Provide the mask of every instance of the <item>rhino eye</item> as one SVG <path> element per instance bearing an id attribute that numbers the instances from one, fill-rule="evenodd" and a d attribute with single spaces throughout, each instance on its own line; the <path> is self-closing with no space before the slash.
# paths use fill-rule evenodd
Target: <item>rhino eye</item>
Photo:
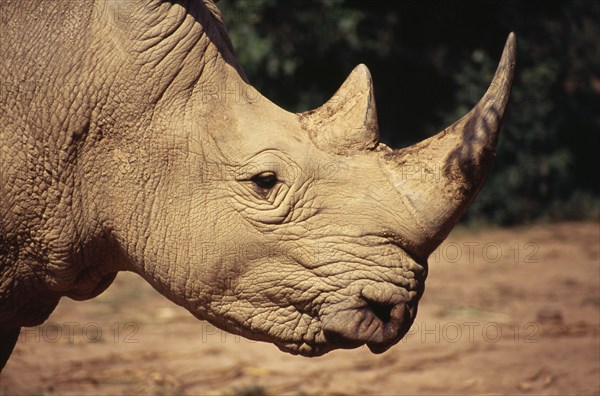
<path id="1" fill-rule="evenodd" d="M 263 172 L 254 176 L 250 179 L 256 186 L 262 190 L 269 190 L 273 188 L 277 183 L 277 177 L 275 173 L 271 172 Z"/>

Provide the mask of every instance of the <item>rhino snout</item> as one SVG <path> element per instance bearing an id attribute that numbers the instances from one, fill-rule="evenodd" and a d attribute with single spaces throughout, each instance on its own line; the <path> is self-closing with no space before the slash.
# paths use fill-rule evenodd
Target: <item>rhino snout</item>
<path id="1" fill-rule="evenodd" d="M 386 293 L 361 293 L 361 297 L 355 308 L 345 309 L 322 318 L 323 322 L 323 331 L 327 342 L 338 348 L 349 349 L 358 347 L 366 344 L 373 353 L 382 353 L 398 342 L 408 331 L 413 322 L 416 312 L 417 301 L 407 301 L 402 297 L 406 295 L 404 290 L 398 290 L 395 294 Z"/>

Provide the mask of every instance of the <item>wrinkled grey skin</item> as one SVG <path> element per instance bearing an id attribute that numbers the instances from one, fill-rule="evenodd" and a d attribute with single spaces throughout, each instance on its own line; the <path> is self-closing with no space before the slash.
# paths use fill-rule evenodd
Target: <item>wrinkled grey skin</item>
<path id="1" fill-rule="evenodd" d="M 135 271 L 169 299 L 219 327 L 255 340 L 272 342 L 288 352 L 315 357 L 336 348 L 348 348 L 366 344 L 375 352 L 385 351 L 405 334 L 414 319 L 427 271 L 426 258 L 452 227 L 439 235 L 408 224 L 415 221 L 407 212 L 389 163 L 392 151 L 379 143 L 372 125 L 348 139 L 347 150 L 315 143 L 320 113 L 291 114 L 275 106 L 250 86 L 236 60 L 216 7 L 208 1 L 91 1 L 47 2 L 2 0 L 0 30 L 0 80 L 4 83 L 0 98 L 0 332 L 4 365 L 20 327 L 37 325 L 46 320 L 62 296 L 82 300 L 95 297 L 110 285 L 118 271 Z M 355 74 L 370 84 L 366 67 Z M 359 151 L 351 139 L 365 137 Z"/>

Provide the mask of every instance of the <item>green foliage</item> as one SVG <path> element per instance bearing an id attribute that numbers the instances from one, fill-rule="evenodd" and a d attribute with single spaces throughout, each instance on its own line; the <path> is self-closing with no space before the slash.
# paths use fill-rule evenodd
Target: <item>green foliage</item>
<path id="1" fill-rule="evenodd" d="M 332 69 L 328 69 L 327 58 L 339 59 L 362 47 L 357 30 L 363 14 L 358 11 L 344 6 L 343 0 L 315 0 L 280 2 L 269 0 L 239 0 L 237 1 L 224 1 L 219 4 L 239 60 L 251 80 L 263 94 L 277 100 L 278 104 L 295 111 L 300 111 L 321 104 L 337 88 L 333 82 L 324 83 L 325 79 L 329 80 L 337 73 Z M 320 63 L 310 62 L 316 58 L 322 59 Z M 339 74 L 337 84 L 344 76 Z M 309 78 L 313 74 L 318 78 Z"/>
<path id="2" fill-rule="evenodd" d="M 293 111 L 300 111 L 319 106 L 333 93 L 356 64 L 367 63 L 374 77 L 382 140 L 394 146 L 410 144 L 429 136 L 464 115 L 483 95 L 492 77 L 508 32 L 516 31 L 519 46 L 516 81 L 500 141 L 495 166 L 488 181 L 468 213 L 467 221 L 512 224 L 540 220 L 598 218 L 600 186 L 597 175 L 600 128 L 600 7 L 598 2 L 565 1 L 395 2 L 388 1 L 314 0 L 278 2 L 271 0 L 224 0 L 219 3 L 239 59 L 253 84 L 274 101 Z"/>

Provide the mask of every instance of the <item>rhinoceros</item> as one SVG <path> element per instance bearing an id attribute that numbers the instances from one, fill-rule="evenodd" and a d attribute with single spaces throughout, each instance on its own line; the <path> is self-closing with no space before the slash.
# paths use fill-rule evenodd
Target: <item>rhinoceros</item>
<path id="1" fill-rule="evenodd" d="M 380 142 L 373 87 L 368 68 L 359 64 L 331 99 L 317 109 L 297 114 L 288 112 L 269 101 L 251 86 L 235 56 L 220 13 L 212 1 L 107 0 L 51 2 L 2 0 L 0 30 L 0 311 L 1 367 L 6 363 L 22 327 L 39 325 L 47 319 L 63 295 L 78 300 L 90 299 L 105 291 L 119 271 L 134 271 L 170 300 L 220 328 L 256 340 L 274 343 L 283 351 L 314 357 L 336 349 L 366 346 L 378 354 L 398 342 L 414 321 L 427 273 L 427 257 L 444 240 L 480 190 L 490 168 L 513 78 L 516 44 L 511 32 L 489 90 L 469 113 L 438 134 L 412 146 L 397 151 Z"/>

